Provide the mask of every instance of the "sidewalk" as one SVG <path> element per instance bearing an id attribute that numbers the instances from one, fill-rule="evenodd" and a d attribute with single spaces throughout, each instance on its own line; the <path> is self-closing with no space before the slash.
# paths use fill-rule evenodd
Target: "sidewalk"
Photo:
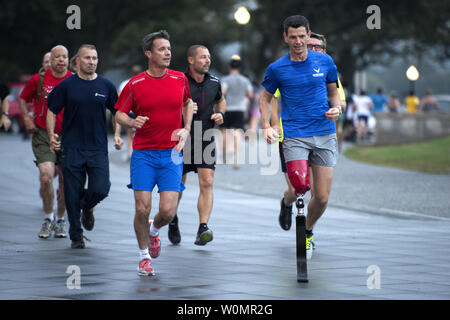
<path id="1" fill-rule="evenodd" d="M 37 235 L 43 216 L 38 191 L 37 170 L 32 162 L 30 141 L 23 142 L 19 137 L 0 135 L 0 150 L 4 150 L 0 159 L 0 285 L 0 299 L 130 299 L 223 300 L 375 299 L 450 299 L 450 221 L 429 219 L 400 219 L 330 206 L 316 228 L 315 235 L 317 249 L 308 265 L 310 283 L 302 284 L 296 283 L 295 242 L 295 227 L 287 232 L 278 227 L 279 196 L 284 185 L 271 182 L 279 195 L 271 197 L 224 189 L 219 183 L 215 183 L 215 200 L 210 225 L 214 232 L 214 241 L 203 247 L 193 245 L 199 217 L 196 208 L 198 189 L 195 183 L 195 176 L 191 175 L 179 211 L 182 242 L 177 246 L 172 246 L 167 238 L 167 228 L 163 228 L 161 236 L 162 248 L 161 257 L 152 261 L 157 273 L 156 277 L 144 278 L 137 276 L 138 253 L 133 227 L 134 202 L 132 192 L 125 187 L 129 180 L 128 165 L 119 161 L 121 154 L 110 147 L 112 188 L 109 196 L 95 209 L 96 222 L 94 231 L 85 233 L 92 240 L 84 250 L 72 250 L 68 239 L 38 239 Z M 259 189 L 263 188 L 262 179 L 274 180 L 280 178 L 254 176 L 250 170 L 235 170 L 222 166 L 217 169 L 216 178 L 227 176 L 221 183 L 234 181 L 231 173 Z M 71 274 L 66 272 L 69 266 L 77 266 L 81 272 L 80 289 L 72 289 Z M 158 206 L 158 195 L 154 194 L 153 208 Z M 367 189 L 361 189 L 369 198 L 373 196 Z M 379 289 L 373 288 L 377 286 L 376 275 L 379 275 Z"/>

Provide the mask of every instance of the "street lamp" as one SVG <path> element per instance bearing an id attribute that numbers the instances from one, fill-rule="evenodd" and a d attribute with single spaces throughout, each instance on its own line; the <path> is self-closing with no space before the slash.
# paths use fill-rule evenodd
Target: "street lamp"
<path id="1" fill-rule="evenodd" d="M 419 77 L 419 72 L 415 66 L 413 65 L 412 65 L 407 69 L 406 74 L 407 79 L 410 81 L 410 86 L 411 90 L 415 91 L 415 81 L 417 81 Z"/>
<path id="2" fill-rule="evenodd" d="M 235 11 L 234 17 L 237 23 L 243 25 L 245 25 L 249 23 L 250 19 L 250 14 L 246 7 L 242 6 Z"/>
<path id="3" fill-rule="evenodd" d="M 246 7 L 242 6 L 235 11 L 234 16 L 235 21 L 242 26 L 241 29 L 240 33 L 241 39 L 241 55 L 244 59 L 245 61 L 245 55 L 244 51 L 245 47 L 244 45 L 245 39 L 245 27 L 249 22 L 251 17 L 249 12 Z"/>

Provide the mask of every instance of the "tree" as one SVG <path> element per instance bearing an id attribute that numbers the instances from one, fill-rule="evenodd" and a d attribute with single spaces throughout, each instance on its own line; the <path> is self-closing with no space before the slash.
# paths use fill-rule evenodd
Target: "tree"
<path id="1" fill-rule="evenodd" d="M 233 39 L 234 23 L 228 18 L 236 0 L 212 0 L 208 1 L 194 0 L 169 0 L 137 0 L 133 1 L 113 0 L 78 1 L 70 0 L 38 0 L 23 2 L 0 0 L 0 33 L 3 44 L 0 49 L 1 60 L 0 67 L 4 77 L 10 78 L 25 73 L 35 73 L 39 68 L 43 54 L 57 44 L 64 44 L 72 57 L 81 44 L 88 43 L 96 45 L 100 57 L 99 72 L 115 67 L 127 68 L 135 63 L 146 63 L 140 46 L 142 38 L 148 33 L 162 29 L 168 30 L 171 35 L 172 51 L 172 68 L 185 68 L 187 47 L 194 43 L 200 43 L 213 48 L 218 41 Z M 81 30 L 69 30 L 65 24 L 69 16 L 65 10 L 73 3 L 81 8 Z"/>
<path id="2" fill-rule="evenodd" d="M 450 41 L 449 28 L 450 7 L 445 1 L 433 0 L 427 0 L 409 1 L 405 0 L 389 1 L 363 1 L 342 0 L 338 1 L 326 0 L 307 1 L 287 0 L 276 2 L 268 0 L 259 0 L 257 9 L 253 10 L 250 25 L 252 36 L 249 40 L 247 61 L 255 77 L 261 79 L 267 66 L 286 52 L 287 47 L 283 41 L 282 35 L 283 31 L 282 24 L 285 18 L 291 15 L 300 14 L 308 18 L 311 28 L 315 32 L 323 34 L 327 37 L 327 51 L 333 58 L 339 70 L 350 87 L 354 72 L 363 69 L 370 64 L 382 62 L 394 55 L 407 54 L 421 55 L 432 48 L 436 59 L 446 59 L 450 58 L 449 45 Z M 381 29 L 368 30 L 367 19 L 371 16 L 365 12 L 370 5 L 376 5 L 380 8 L 381 16 Z"/>

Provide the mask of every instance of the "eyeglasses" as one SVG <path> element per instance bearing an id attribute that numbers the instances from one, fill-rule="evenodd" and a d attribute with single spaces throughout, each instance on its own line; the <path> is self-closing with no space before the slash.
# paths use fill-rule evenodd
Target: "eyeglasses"
<path id="1" fill-rule="evenodd" d="M 307 45 L 307 48 L 314 51 L 321 50 L 325 50 L 325 46 L 323 45 Z"/>

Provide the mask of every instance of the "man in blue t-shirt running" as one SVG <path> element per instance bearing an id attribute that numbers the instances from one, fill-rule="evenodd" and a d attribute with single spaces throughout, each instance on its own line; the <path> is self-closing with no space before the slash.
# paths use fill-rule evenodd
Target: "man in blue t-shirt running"
<path id="1" fill-rule="evenodd" d="M 278 140 L 279 134 L 269 123 L 268 112 L 269 104 L 278 87 L 282 98 L 282 114 L 284 135 L 283 148 L 289 179 L 296 191 L 296 195 L 302 195 L 311 189 L 311 199 L 308 205 L 306 224 L 306 241 L 307 259 L 311 258 L 314 245 L 312 231 L 315 225 L 326 209 L 330 192 L 334 168 L 336 164 L 338 155 L 335 122 L 342 112 L 337 87 L 337 69 L 330 55 L 313 51 L 307 49 L 307 43 L 311 33 L 308 20 L 304 16 L 296 15 L 287 18 L 284 22 L 284 41 L 289 45 L 289 52 L 284 56 L 270 65 L 267 69 L 262 86 L 265 88 L 260 101 L 261 119 L 266 141 L 272 144 Z M 308 166 L 312 168 L 313 178 L 310 184 Z M 293 203 L 285 203 L 287 207 Z"/>
<path id="2" fill-rule="evenodd" d="M 114 115 L 116 111 L 114 107 L 118 97 L 115 87 L 109 80 L 96 73 L 98 58 L 95 46 L 91 45 L 82 45 L 78 51 L 77 57 L 78 73 L 64 80 L 54 88 L 48 98 L 47 129 L 50 141 L 50 150 L 57 150 L 62 149 L 62 158 L 61 162 L 64 178 L 64 191 L 67 211 L 70 225 L 69 232 L 72 248 L 85 248 L 82 225 L 88 231 L 93 230 L 95 218 L 93 214 L 94 206 L 107 197 L 110 189 L 106 115 L 106 109 L 110 110 L 113 115 L 112 119 L 115 130 L 114 140 L 116 149 L 120 149 L 123 144 L 120 134 L 120 126 L 115 122 Z M 54 133 L 55 117 L 61 112 L 64 107 L 62 135 L 61 143 L 57 139 L 57 134 Z M 86 175 L 88 179 L 88 188 L 84 189 Z"/>

